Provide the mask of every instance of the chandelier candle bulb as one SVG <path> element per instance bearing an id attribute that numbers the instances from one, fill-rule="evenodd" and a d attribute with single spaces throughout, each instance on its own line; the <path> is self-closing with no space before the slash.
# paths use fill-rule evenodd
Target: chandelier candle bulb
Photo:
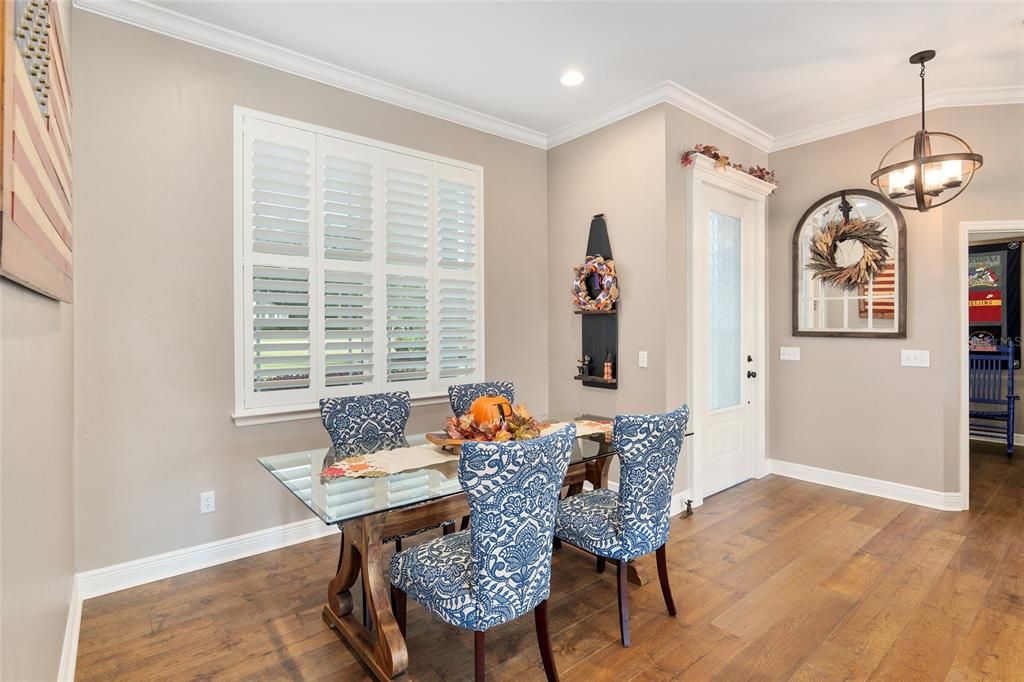
<path id="1" fill-rule="evenodd" d="M 944 184 L 948 187 L 960 186 L 962 174 L 961 162 L 956 160 L 948 160 L 942 162 L 941 171 L 945 181 Z"/>

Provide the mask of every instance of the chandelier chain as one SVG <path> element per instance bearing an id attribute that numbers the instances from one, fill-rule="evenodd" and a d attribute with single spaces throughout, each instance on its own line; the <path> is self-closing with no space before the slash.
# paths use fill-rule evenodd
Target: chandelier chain
<path id="1" fill-rule="evenodd" d="M 926 130 L 925 115 L 925 63 L 922 61 L 920 70 L 921 88 L 921 129 L 922 131 Z"/>

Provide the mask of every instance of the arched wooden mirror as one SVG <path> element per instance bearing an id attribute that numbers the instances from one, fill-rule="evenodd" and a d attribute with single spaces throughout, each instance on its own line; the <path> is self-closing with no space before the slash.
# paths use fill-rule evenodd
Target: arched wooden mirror
<path id="1" fill-rule="evenodd" d="M 793 299 L 792 320 L 794 336 L 862 337 L 867 338 L 906 338 L 906 226 L 900 209 L 877 192 L 863 189 L 845 189 L 828 195 L 815 202 L 802 216 L 796 227 L 793 238 Z M 870 282 L 847 288 L 836 286 L 815 276 L 808 265 L 811 260 L 811 242 L 825 226 L 838 221 L 876 220 L 888 245 L 888 255 L 879 273 Z M 835 251 L 835 264 L 842 267 L 858 264 L 864 254 L 863 247 L 856 240 L 840 241 Z"/>

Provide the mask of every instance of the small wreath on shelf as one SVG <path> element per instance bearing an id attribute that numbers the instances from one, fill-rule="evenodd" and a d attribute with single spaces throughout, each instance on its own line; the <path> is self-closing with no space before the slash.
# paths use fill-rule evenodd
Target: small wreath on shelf
<path id="1" fill-rule="evenodd" d="M 575 279 L 571 291 L 574 298 L 574 302 L 578 309 L 586 311 L 602 311 L 611 310 L 619 295 L 618 284 L 614 261 L 610 259 L 606 260 L 600 255 L 586 257 L 582 265 L 576 266 L 573 270 Z M 591 296 L 587 286 L 587 280 L 596 274 L 600 289 L 595 298 Z"/>
<path id="2" fill-rule="evenodd" d="M 857 219 L 846 221 L 840 217 L 820 228 L 812 238 L 809 247 L 809 257 L 806 268 L 813 272 L 813 277 L 844 290 L 855 290 L 859 286 L 869 284 L 884 268 L 889 258 L 889 243 L 884 234 L 883 228 L 878 221 Z M 851 240 L 859 242 L 864 253 L 858 262 L 848 266 L 837 265 L 836 254 L 839 244 Z"/>

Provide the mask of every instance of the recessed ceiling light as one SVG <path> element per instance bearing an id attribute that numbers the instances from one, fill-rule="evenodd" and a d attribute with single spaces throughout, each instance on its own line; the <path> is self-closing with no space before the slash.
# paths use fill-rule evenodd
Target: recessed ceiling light
<path id="1" fill-rule="evenodd" d="M 569 70 L 562 75 L 560 79 L 561 84 L 570 87 L 576 86 L 582 83 L 584 80 L 583 74 L 575 70 Z"/>

